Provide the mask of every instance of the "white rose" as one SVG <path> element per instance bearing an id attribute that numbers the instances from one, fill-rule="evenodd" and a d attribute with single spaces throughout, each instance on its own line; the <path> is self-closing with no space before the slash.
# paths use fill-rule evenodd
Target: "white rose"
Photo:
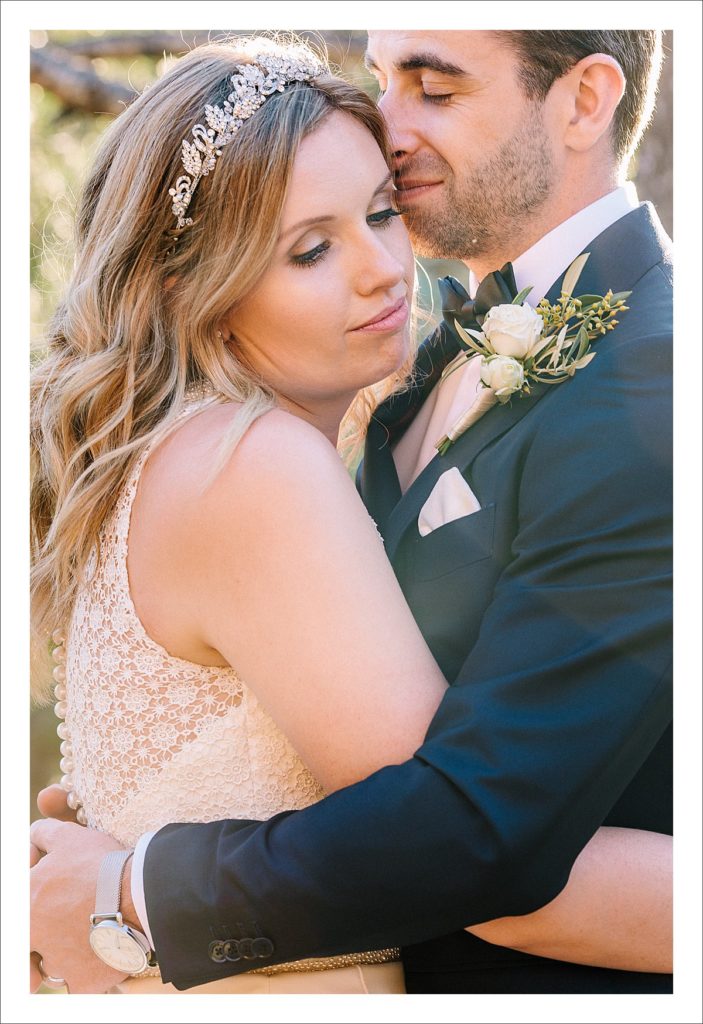
<path id="1" fill-rule="evenodd" d="M 498 398 L 504 398 L 520 390 L 524 382 L 524 371 L 522 365 L 514 358 L 500 355 L 482 359 L 480 375 L 482 381 L 488 388 L 492 389 Z"/>
<path id="2" fill-rule="evenodd" d="M 541 336 L 543 325 L 543 319 L 528 303 L 521 305 L 503 304 L 493 307 L 485 318 L 482 328 L 494 352 L 498 355 L 524 359 L 530 349 Z"/>

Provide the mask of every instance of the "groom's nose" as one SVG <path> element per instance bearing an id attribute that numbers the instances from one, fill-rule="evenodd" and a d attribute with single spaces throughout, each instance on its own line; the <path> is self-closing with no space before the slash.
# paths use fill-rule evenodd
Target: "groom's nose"
<path id="1" fill-rule="evenodd" d="M 379 100 L 379 106 L 384 116 L 388 127 L 392 151 L 395 156 L 400 156 L 406 153 L 414 153 L 419 147 L 419 134 L 408 105 L 402 101 L 398 93 L 390 87 Z"/>

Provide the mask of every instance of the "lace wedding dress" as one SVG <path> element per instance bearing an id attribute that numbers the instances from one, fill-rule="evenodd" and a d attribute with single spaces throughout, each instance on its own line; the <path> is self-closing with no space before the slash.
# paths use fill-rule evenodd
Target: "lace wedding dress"
<path id="1" fill-rule="evenodd" d="M 117 500 L 114 512 L 102 531 L 99 560 L 93 555 L 66 634 L 65 698 L 63 731 L 70 755 L 68 783 L 82 807 L 88 825 L 109 833 L 126 846 L 134 846 L 141 835 L 173 822 L 209 821 L 229 818 L 266 819 L 283 810 L 302 808 L 323 797 L 323 790 L 255 696 L 232 668 L 206 667 L 171 655 L 147 634 L 131 600 L 127 567 L 127 550 L 131 511 L 142 469 L 150 452 L 144 451 Z M 203 985 L 189 992 L 402 992 L 402 971 L 395 951 L 380 952 L 284 966 Z M 119 991 L 177 993 L 158 978 L 134 978 L 120 986 Z M 202 401 L 188 405 L 183 415 L 202 407 Z M 325 969 L 309 970 L 312 963 Z"/>

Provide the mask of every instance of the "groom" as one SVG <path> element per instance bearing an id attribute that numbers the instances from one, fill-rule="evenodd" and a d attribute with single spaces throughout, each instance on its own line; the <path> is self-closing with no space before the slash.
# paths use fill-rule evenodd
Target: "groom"
<path id="1" fill-rule="evenodd" d="M 531 911 L 558 895 L 579 852 L 602 823 L 661 832 L 671 831 L 670 631 L 671 275 L 668 242 L 654 211 L 619 183 L 646 121 L 658 71 L 657 32 L 525 32 L 380 32 L 369 35 L 368 63 L 384 91 L 381 103 L 392 127 L 400 206 L 419 253 L 466 260 L 473 290 L 511 259 L 516 290 L 534 286 L 528 301 L 557 300 L 564 271 L 582 251 L 590 254 L 575 293 L 632 292 L 616 330 L 596 343 L 597 358 L 564 384 L 534 386 L 530 395 L 490 409 L 440 457 L 433 446 L 476 398 L 476 369 L 468 365 L 437 385 L 443 368 L 459 351 L 453 319 L 470 319 L 474 305 L 458 286 L 448 286 L 448 322 L 421 349 L 417 384 L 379 409 L 370 427 L 359 484 L 417 622 L 451 685 L 417 755 L 303 811 L 279 815 L 270 823 L 232 822 L 167 826 L 141 847 L 146 913 L 164 979 L 183 989 L 258 966 L 403 944 L 409 991 L 670 991 L 668 977 L 584 968 L 491 946 L 462 930 L 468 924 Z M 259 938 L 266 960 L 217 960 L 211 946 L 223 921 L 235 939 Z M 94 890 L 93 834 L 81 833 L 81 856 Z"/>

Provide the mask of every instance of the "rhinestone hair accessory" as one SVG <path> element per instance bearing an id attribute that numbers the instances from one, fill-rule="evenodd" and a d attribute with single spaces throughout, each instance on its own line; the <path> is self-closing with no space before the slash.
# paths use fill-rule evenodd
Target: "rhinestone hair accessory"
<path id="1" fill-rule="evenodd" d="M 179 177 L 168 193 L 173 199 L 172 209 L 179 229 L 193 224 L 192 218 L 186 216 L 189 205 L 201 179 L 212 171 L 223 147 L 232 141 L 244 122 L 252 116 L 271 94 L 284 91 L 286 85 L 313 80 L 324 71 L 324 66 L 310 50 L 300 47 L 286 51 L 285 55 L 278 53 L 257 53 L 252 56 L 252 64 L 237 65 L 237 73 L 230 76 L 233 89 L 222 107 L 210 105 L 205 106 L 205 125 L 197 123 L 192 130 L 193 141 L 182 140 L 182 162 L 186 174 Z"/>

